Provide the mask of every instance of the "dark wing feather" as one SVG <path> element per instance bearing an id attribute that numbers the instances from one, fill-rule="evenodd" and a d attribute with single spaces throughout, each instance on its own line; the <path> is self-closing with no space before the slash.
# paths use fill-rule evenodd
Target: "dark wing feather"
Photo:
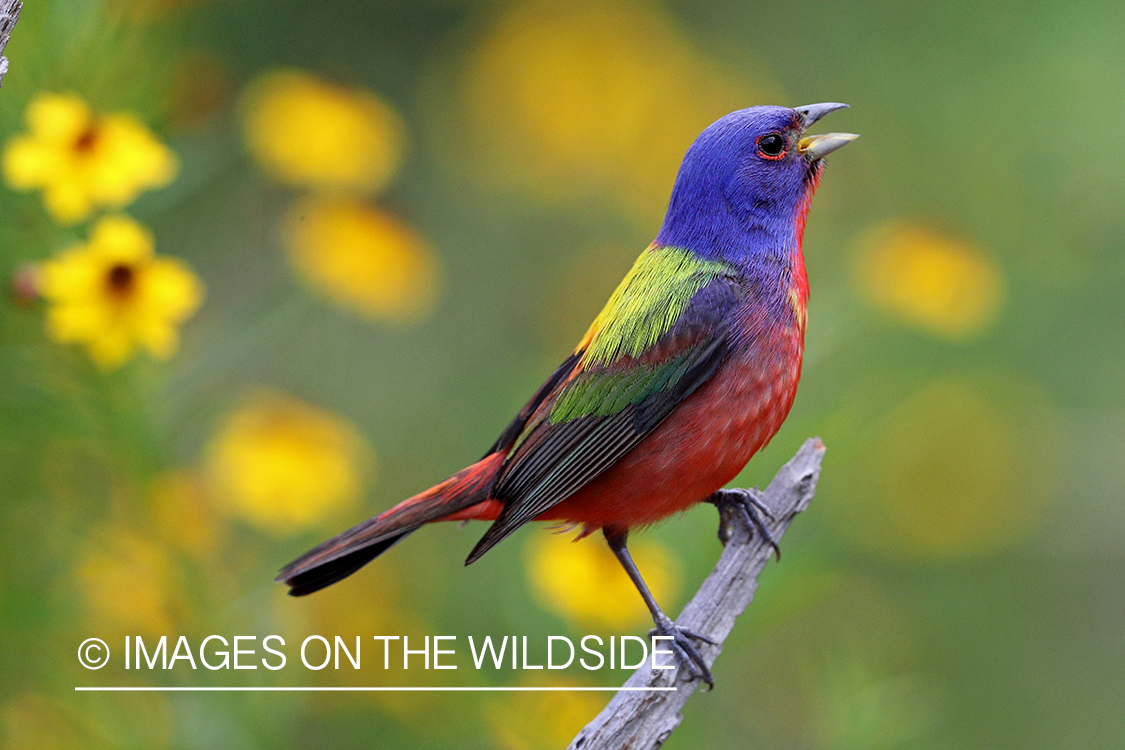
<path id="1" fill-rule="evenodd" d="M 537 391 L 505 429 L 497 440 L 484 455 L 487 456 L 498 451 L 507 451 L 515 442 L 525 428 L 529 420 L 542 403 L 554 390 L 558 385 L 571 375 L 579 363 L 583 352 L 581 350 L 572 354 L 560 365 Z"/>

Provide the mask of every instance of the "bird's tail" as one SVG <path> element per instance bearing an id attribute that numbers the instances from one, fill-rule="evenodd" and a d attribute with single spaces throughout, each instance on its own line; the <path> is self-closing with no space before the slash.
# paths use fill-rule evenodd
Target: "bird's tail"
<path id="1" fill-rule="evenodd" d="M 488 496 L 504 458 L 504 452 L 495 452 L 459 472 L 443 482 L 326 541 L 292 561 L 282 569 L 275 580 L 290 585 L 289 595 L 300 596 L 312 593 L 345 578 L 393 546 L 422 525 L 435 521 L 495 517 L 499 503 L 489 500 Z"/>

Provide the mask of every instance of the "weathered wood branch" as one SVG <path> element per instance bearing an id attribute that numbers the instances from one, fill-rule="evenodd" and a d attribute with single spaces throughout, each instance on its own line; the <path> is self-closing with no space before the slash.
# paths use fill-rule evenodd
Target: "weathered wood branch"
<path id="1" fill-rule="evenodd" d="M 8 60 L 2 54 L 18 19 L 23 3 L 19 0 L 0 0 L 0 86 L 8 69 Z"/>
<path id="2" fill-rule="evenodd" d="M 682 721 L 681 710 L 702 682 L 695 680 L 685 681 L 677 677 L 683 670 L 653 670 L 651 658 L 624 683 L 629 688 L 676 686 L 675 691 L 621 691 L 614 696 L 603 711 L 575 737 L 567 750 L 654 750 L 660 747 Z M 760 534 L 749 535 L 744 523 L 735 520 L 733 535 L 712 572 L 675 621 L 677 625 L 705 636 L 717 644 L 698 643 L 699 649 L 708 665 L 713 665 L 737 618 L 751 602 L 758 585 L 758 576 L 774 552 Z M 763 519 L 775 540 L 780 540 L 796 514 L 806 509 L 814 494 L 825 449 L 819 438 L 809 438 L 793 458 L 780 469 L 764 493 L 763 503 L 773 517 Z M 722 689 L 722 676 L 720 672 L 716 677 L 718 689 Z"/>

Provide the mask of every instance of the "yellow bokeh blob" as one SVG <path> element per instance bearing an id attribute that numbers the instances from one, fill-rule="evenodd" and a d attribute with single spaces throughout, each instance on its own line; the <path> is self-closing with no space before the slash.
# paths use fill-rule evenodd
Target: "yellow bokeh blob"
<path id="1" fill-rule="evenodd" d="M 92 111 L 85 101 L 73 94 L 40 93 L 31 101 L 26 116 L 29 132 L 13 136 L 3 148 L 2 167 L 5 181 L 16 190 L 42 190 L 45 207 L 59 223 L 70 224 L 83 220 L 99 207 L 122 208 L 132 202 L 145 190 L 164 186 L 171 182 L 178 170 L 177 158 L 138 118 L 129 113 L 100 114 Z"/>
<path id="2" fill-rule="evenodd" d="M 353 426 L 344 419 L 277 392 L 262 390 L 246 398 L 223 422 L 207 448 L 206 473 L 217 509 L 277 535 L 292 534 L 316 525 L 355 503 L 373 469 L 373 452 Z"/>
<path id="3" fill-rule="evenodd" d="M 595 693 L 574 691 L 538 692 L 503 694 L 503 699 L 490 701 L 485 707 L 485 716 L 492 731 L 498 748 L 505 750 L 531 750 L 565 747 L 583 727 L 596 716 L 604 706 L 604 700 Z M 534 686 L 552 686 L 540 679 Z M 552 684 L 562 687 L 564 683 L 557 681 Z"/>
<path id="4" fill-rule="evenodd" d="M 564 534 L 537 534 L 527 549 L 528 564 L 527 569 L 533 593 L 540 605 L 577 626 L 601 626 L 620 629 L 644 623 L 650 616 L 636 588 L 608 546 L 599 538 L 588 538 L 576 541 Z M 679 571 L 677 563 L 657 541 L 642 538 L 631 541 L 630 550 L 647 584 L 662 607 L 670 606 L 672 597 L 678 588 Z"/>
<path id="5" fill-rule="evenodd" d="M 76 577 L 93 625 L 126 634 L 168 635 L 173 632 L 179 622 L 182 605 L 175 569 L 164 548 L 145 534 L 120 525 L 113 525 L 95 531 L 90 537 L 89 547 L 77 567 Z"/>
<path id="6" fill-rule="evenodd" d="M 46 323 L 49 336 L 57 342 L 84 344 L 95 364 L 106 370 L 118 368 L 141 346 L 160 359 L 169 359 L 177 350 L 180 324 L 194 313 L 202 302 L 203 290 L 199 279 L 180 260 L 155 256 L 153 238 L 149 230 L 124 215 L 104 217 L 93 226 L 88 243 L 75 245 L 43 264 L 37 279 L 42 294 L 49 304 Z"/>
<path id="7" fill-rule="evenodd" d="M 763 103 L 764 90 L 752 95 L 692 48 L 672 19 L 656 5 L 632 0 L 584 1 L 563 4 L 532 0 L 511 4 L 490 27 L 466 61 L 458 94 L 463 97 L 469 137 L 458 136 L 459 151 L 468 146 L 473 158 L 472 174 L 534 188 L 539 194 L 555 197 L 588 196 L 598 190 L 649 216 L 664 209 L 680 160 L 698 133 L 712 121 L 732 110 Z"/>
<path id="8" fill-rule="evenodd" d="M 875 307 L 893 315 L 907 323 L 948 339 L 962 339 L 978 335 L 996 321 L 1003 304 L 1005 287 L 1003 273 L 993 256 L 983 248 L 912 223 L 896 222 L 874 229 L 863 238 L 856 268 L 856 282 L 863 296 Z"/>
<path id="9" fill-rule="evenodd" d="M 434 308 L 440 282 L 438 261 L 426 241 L 415 229 L 381 209 L 352 199 L 314 197 L 299 201 L 291 207 L 284 223 L 283 232 L 291 263 L 304 282 L 340 306 L 375 320 L 402 322 L 415 322 L 427 316 Z"/>
<path id="10" fill-rule="evenodd" d="M 157 539 L 169 548 L 184 551 L 197 556 L 202 556 L 216 549 L 220 545 L 223 529 L 215 515 L 211 502 L 206 498 L 202 483 L 195 474 L 181 469 L 167 470 L 159 475 L 151 486 L 149 496 L 154 532 Z"/>
<path id="11" fill-rule="evenodd" d="M 842 521 L 834 526 L 854 545 L 899 557 L 918 558 L 954 558 L 997 551 L 1023 539 L 1040 521 L 1050 493 L 1050 467 L 1054 452 L 1049 430 L 1030 415 L 1043 411 L 1030 389 L 1019 389 L 1005 395 L 963 379 L 945 377 L 926 384 L 876 423 L 868 439 L 857 440 L 842 489 L 829 495 L 832 512 Z"/>
<path id="12" fill-rule="evenodd" d="M 278 70 L 264 75 L 252 83 L 243 95 L 243 129 L 249 151 L 267 173 L 281 182 L 300 187 L 370 192 L 381 190 L 388 184 L 400 165 L 405 147 L 405 128 L 400 117 L 393 107 L 372 92 L 333 84 L 301 70 Z"/>

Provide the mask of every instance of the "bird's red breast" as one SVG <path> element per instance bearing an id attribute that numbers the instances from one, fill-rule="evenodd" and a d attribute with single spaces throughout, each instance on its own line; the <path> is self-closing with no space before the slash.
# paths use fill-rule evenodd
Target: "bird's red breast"
<path id="1" fill-rule="evenodd" d="M 606 527 L 624 529 L 652 523 L 695 504 L 733 480 L 753 455 L 775 435 L 792 407 L 800 374 L 803 345 L 803 327 L 793 320 L 773 330 L 756 345 L 733 354 L 710 381 L 696 391 L 643 442 L 575 494 L 539 516 L 540 520 L 558 520 L 585 525 L 585 534 Z"/>

